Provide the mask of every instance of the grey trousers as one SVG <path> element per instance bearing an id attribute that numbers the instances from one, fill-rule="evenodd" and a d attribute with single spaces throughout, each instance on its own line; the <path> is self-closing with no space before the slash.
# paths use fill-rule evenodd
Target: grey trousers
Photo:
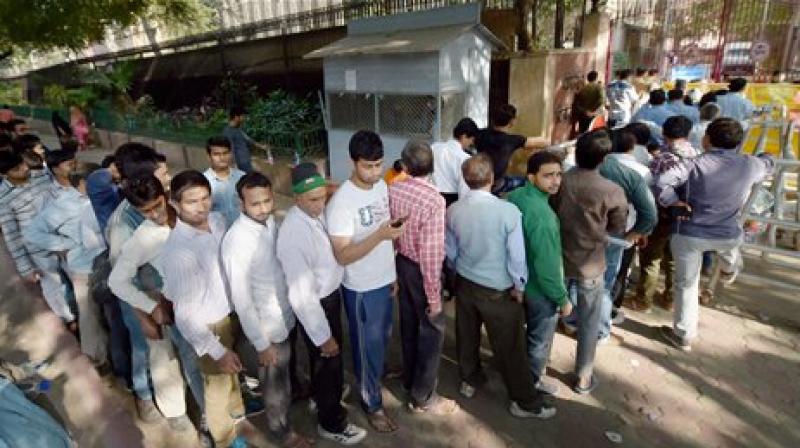
<path id="1" fill-rule="evenodd" d="M 699 307 L 698 298 L 700 274 L 702 263 L 703 252 L 710 251 L 716 252 L 723 272 L 733 272 L 737 270 L 741 260 L 739 249 L 742 243 L 742 238 L 728 239 L 704 239 L 677 234 L 673 234 L 670 241 L 672 254 L 676 267 L 675 283 L 673 288 L 674 300 L 674 332 L 687 343 L 697 336 L 697 331 L 699 316 Z"/>
<path id="2" fill-rule="evenodd" d="M 567 279 L 568 288 L 570 300 L 576 305 L 578 324 L 577 347 L 575 373 L 580 378 L 591 378 L 597 345 L 599 328 L 601 323 L 604 294 L 605 294 L 603 276 L 602 274 L 596 278 L 585 280 Z"/>
<path id="3" fill-rule="evenodd" d="M 291 354 L 291 345 L 288 339 L 275 345 L 278 351 L 277 365 L 259 366 L 259 376 L 269 431 L 279 442 L 288 435 L 291 429 L 288 420 L 289 407 L 291 403 L 291 384 L 289 372 L 289 365 Z"/>

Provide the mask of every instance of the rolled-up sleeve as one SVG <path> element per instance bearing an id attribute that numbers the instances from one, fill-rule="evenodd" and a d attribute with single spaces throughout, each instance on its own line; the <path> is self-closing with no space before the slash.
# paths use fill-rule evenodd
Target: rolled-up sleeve
<path id="1" fill-rule="evenodd" d="M 441 276 L 442 266 L 445 256 L 445 215 L 444 200 L 442 199 L 440 204 L 434 205 L 427 219 L 423 218 L 422 226 L 419 231 L 419 265 L 423 280 L 423 284 L 428 303 L 439 303 L 441 299 Z"/>

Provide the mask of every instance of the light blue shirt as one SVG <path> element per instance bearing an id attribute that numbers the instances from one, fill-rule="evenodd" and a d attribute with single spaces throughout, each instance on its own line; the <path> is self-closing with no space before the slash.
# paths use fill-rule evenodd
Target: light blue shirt
<path id="1" fill-rule="evenodd" d="M 50 252 L 67 251 L 66 261 L 69 271 L 82 274 L 87 274 L 91 272 L 94 258 L 105 250 L 105 245 L 88 198 L 73 188 L 64 188 L 59 193 L 55 200 L 49 203 L 30 223 L 23 231 L 26 244 Z"/>
<path id="2" fill-rule="evenodd" d="M 487 192 L 479 190 L 471 190 L 465 197 L 458 200 L 447 210 L 446 245 L 447 259 L 454 264 L 459 275 L 478 284 L 497 290 L 505 290 L 513 286 L 517 290 L 523 291 L 527 280 L 528 273 L 520 210 L 517 207 Z"/>
<path id="3" fill-rule="evenodd" d="M 755 109 L 752 103 L 740 93 L 729 92 L 725 95 L 716 96 L 716 102 L 720 108 L 720 117 L 728 117 L 741 122 L 746 129 L 746 125 L 752 117 Z"/>
<path id="4" fill-rule="evenodd" d="M 245 173 L 237 168 L 231 167 L 229 175 L 226 179 L 219 178 L 214 171 L 210 168 L 203 173 L 211 185 L 213 200 L 212 210 L 221 213 L 225 219 L 226 228 L 230 228 L 233 223 L 240 216 L 240 199 L 236 190 L 236 183 L 243 177 Z"/>
<path id="5" fill-rule="evenodd" d="M 675 100 L 677 101 L 669 102 L 665 107 L 672 112 L 671 113 L 670 116 L 682 115 L 691 120 L 693 124 L 699 123 L 699 113 L 698 109 L 692 106 L 689 106 L 683 103 L 682 100 Z"/>
<path id="6" fill-rule="evenodd" d="M 654 106 L 650 104 L 646 104 L 639 109 L 633 117 L 631 121 L 636 122 L 648 121 L 655 124 L 659 127 L 662 127 L 664 123 L 670 116 L 674 115 L 670 109 L 665 105 L 660 105 Z"/>

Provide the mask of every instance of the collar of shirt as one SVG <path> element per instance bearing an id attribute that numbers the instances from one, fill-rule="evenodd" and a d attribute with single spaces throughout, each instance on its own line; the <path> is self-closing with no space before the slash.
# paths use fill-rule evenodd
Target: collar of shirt
<path id="1" fill-rule="evenodd" d="M 198 229 L 186 223 L 179 218 L 176 219 L 176 224 L 173 232 L 182 237 L 189 239 L 193 237 L 211 235 L 219 239 L 224 233 L 225 228 L 224 223 L 220 223 L 218 215 L 212 212 L 208 218 L 208 223 L 210 232 Z"/>
<path id="2" fill-rule="evenodd" d="M 313 227 L 317 229 L 327 236 L 327 227 L 323 219 L 324 213 L 316 218 L 309 215 L 298 206 L 294 205 L 287 213 L 287 217 L 289 213 L 290 214 L 296 215 L 298 218 L 306 222 Z"/>
<path id="3" fill-rule="evenodd" d="M 423 188 L 427 188 L 438 194 L 438 189 L 433 184 L 430 180 L 429 176 L 424 177 L 409 177 L 405 182 L 422 187 Z"/>
<path id="4" fill-rule="evenodd" d="M 253 219 L 245 213 L 241 212 L 239 220 L 240 219 L 245 227 L 250 230 L 254 232 L 261 232 L 265 230 L 269 230 L 274 224 L 274 217 L 271 213 L 266 222 L 267 223 L 262 223 Z"/>
<path id="5" fill-rule="evenodd" d="M 224 178 L 219 177 L 217 174 L 212 168 L 208 168 L 205 172 L 207 176 L 219 182 L 226 182 L 234 178 L 238 169 L 234 167 L 229 168 L 228 176 Z"/>
<path id="6" fill-rule="evenodd" d="M 494 198 L 495 196 L 491 193 L 487 191 L 478 189 L 472 189 L 468 192 L 467 196 L 469 197 L 482 198 Z"/>
<path id="7" fill-rule="evenodd" d="M 541 190 L 528 180 L 524 186 L 526 193 L 541 198 L 546 201 L 549 199 L 549 194 Z"/>

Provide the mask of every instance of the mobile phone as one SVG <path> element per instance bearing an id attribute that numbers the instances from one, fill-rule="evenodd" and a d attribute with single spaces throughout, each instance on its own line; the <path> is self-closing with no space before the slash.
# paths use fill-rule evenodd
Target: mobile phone
<path id="1" fill-rule="evenodd" d="M 405 221 L 406 221 L 408 217 L 406 216 L 407 217 L 402 217 L 397 219 L 390 224 L 390 226 L 394 228 L 398 228 L 402 226 Z"/>

